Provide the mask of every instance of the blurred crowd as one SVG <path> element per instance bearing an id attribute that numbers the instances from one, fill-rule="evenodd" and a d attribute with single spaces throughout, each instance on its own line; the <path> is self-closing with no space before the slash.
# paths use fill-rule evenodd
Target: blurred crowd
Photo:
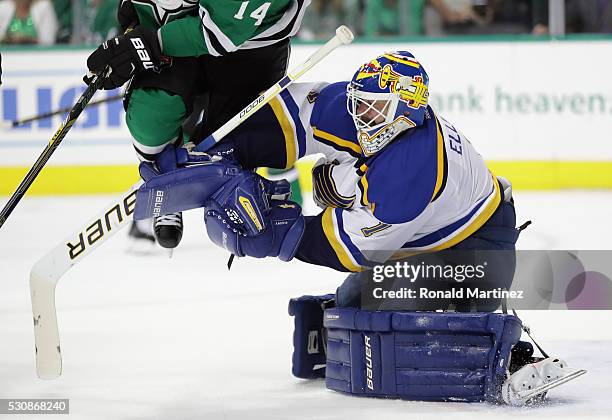
<path id="1" fill-rule="evenodd" d="M 549 31 L 548 24 L 549 0 L 313 0 L 306 14 L 299 37 L 305 40 L 315 40 L 328 39 L 339 24 L 347 24 L 357 35 L 366 37 L 425 36 L 517 34 L 546 35 Z M 58 43 L 87 44 L 97 44 L 119 33 L 115 14 L 119 0 L 0 0 L 0 42 L 4 44 L 37 44 L 46 45 Z M 612 0 L 553 0 L 565 2 L 566 33 L 612 33 Z"/>
<path id="2" fill-rule="evenodd" d="M 549 32 L 548 24 L 549 0 L 313 0 L 301 33 L 304 39 L 316 39 L 327 38 L 340 23 L 348 24 L 359 35 L 368 37 L 419 36 L 480 35 L 505 34 L 526 34 L 543 35 Z M 565 0 L 566 33 L 612 33 L 612 0 Z"/>
<path id="3" fill-rule="evenodd" d="M 117 12 L 119 0 L 0 0 L 0 43 L 5 44 L 38 44 L 42 45 L 61 44 L 98 44 L 118 33 Z"/>

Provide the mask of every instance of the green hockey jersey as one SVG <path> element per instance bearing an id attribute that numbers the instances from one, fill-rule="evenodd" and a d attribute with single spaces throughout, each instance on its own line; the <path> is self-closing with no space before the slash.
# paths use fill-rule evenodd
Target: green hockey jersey
<path id="1" fill-rule="evenodd" d="M 171 56 L 182 57 L 209 54 L 215 56 L 221 56 L 240 49 L 252 49 L 270 45 L 297 34 L 306 8 L 310 4 L 310 0 L 252 0 L 248 1 L 236 0 L 175 0 L 131 0 L 138 13 L 141 24 L 148 27 L 159 28 L 158 35 L 163 53 Z"/>

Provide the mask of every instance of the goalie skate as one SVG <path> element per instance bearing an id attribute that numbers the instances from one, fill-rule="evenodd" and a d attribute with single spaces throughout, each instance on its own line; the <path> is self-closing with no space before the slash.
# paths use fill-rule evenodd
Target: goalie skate
<path id="1" fill-rule="evenodd" d="M 530 400 L 542 395 L 547 391 L 570 381 L 586 373 L 586 370 L 568 368 L 566 363 L 563 360 L 555 358 L 548 358 L 526 365 L 513 374 L 506 380 L 502 386 L 502 395 L 503 399 L 507 404 L 517 406 L 528 404 Z"/>

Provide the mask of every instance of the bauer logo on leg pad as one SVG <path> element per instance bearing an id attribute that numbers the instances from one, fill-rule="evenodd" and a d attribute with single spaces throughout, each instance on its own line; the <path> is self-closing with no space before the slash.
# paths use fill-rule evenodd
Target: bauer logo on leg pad
<path id="1" fill-rule="evenodd" d="M 368 335 L 364 335 L 365 352 L 366 376 L 367 386 L 370 390 L 374 390 L 373 383 L 373 372 L 372 353 L 372 349 L 370 341 L 370 337 Z"/>
<path id="2" fill-rule="evenodd" d="M 162 190 L 157 190 L 155 193 L 154 201 L 153 214 L 154 217 L 158 217 L 161 216 L 161 209 L 163 204 L 164 196 L 164 191 Z"/>

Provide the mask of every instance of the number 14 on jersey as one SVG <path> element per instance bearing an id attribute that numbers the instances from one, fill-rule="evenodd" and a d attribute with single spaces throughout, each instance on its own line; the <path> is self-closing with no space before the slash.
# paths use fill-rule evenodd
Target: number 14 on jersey
<path id="1" fill-rule="evenodd" d="M 255 20 L 254 26 L 260 26 L 272 2 L 266 2 L 252 12 L 251 12 L 249 16 Z M 238 11 L 234 16 L 234 18 L 239 20 L 243 20 L 244 14 L 250 2 L 251 1 L 243 1 Z"/>

